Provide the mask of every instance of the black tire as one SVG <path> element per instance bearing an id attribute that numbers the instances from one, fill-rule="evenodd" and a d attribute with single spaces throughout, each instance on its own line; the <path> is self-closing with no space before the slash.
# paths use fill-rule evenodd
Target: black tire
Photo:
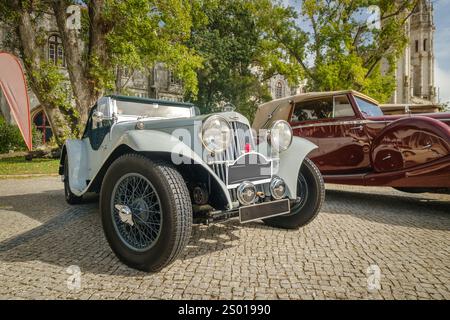
<path id="1" fill-rule="evenodd" d="M 72 193 L 69 186 L 69 173 L 68 159 L 66 155 L 64 162 L 64 185 L 65 199 L 67 203 L 72 205 L 81 203 L 83 198 Z"/>
<path id="2" fill-rule="evenodd" d="M 325 188 L 322 176 L 319 170 L 313 162 L 309 158 L 305 158 L 300 170 L 297 187 L 298 189 L 297 196 L 302 198 L 301 202 L 292 206 L 290 214 L 266 219 L 263 221 L 268 225 L 274 227 L 286 229 L 297 229 L 306 225 L 312 221 L 318 214 L 321 208 L 325 198 Z"/>
<path id="3" fill-rule="evenodd" d="M 113 251 L 122 262 L 133 268 L 148 272 L 158 271 L 174 261 L 188 243 L 191 234 L 193 213 L 188 189 L 180 173 L 171 166 L 163 162 L 154 162 L 139 154 L 126 154 L 115 160 L 109 168 L 103 181 L 100 196 L 100 208 L 103 228 L 106 237 Z M 115 187 L 125 175 L 137 174 L 150 182 L 159 200 L 159 213 L 161 221 L 156 239 L 153 240 L 151 247 L 142 251 L 135 250 L 129 246 L 119 233 L 117 223 L 114 217 L 115 212 L 112 208 L 112 198 Z"/>

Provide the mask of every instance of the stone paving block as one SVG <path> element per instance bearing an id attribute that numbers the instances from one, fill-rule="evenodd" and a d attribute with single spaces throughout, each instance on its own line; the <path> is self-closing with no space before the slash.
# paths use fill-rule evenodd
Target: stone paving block
<path id="1" fill-rule="evenodd" d="M 14 180 L 2 180 L 0 190 L 0 299 L 267 299 L 450 299 L 450 196 L 429 194 L 410 195 L 390 188 L 369 188 L 328 185 L 326 201 L 317 219 L 304 228 L 294 231 L 274 229 L 257 222 L 243 225 L 234 220 L 209 226 L 194 225 L 190 242 L 176 262 L 157 273 L 145 273 L 128 268 L 115 257 L 104 238 L 95 197 L 79 206 L 69 206 L 65 203 L 62 183 L 55 177 Z M 78 266 L 81 272 L 80 288 L 70 288 L 68 268 L 73 265 Z M 373 275 L 368 268 L 374 265 L 380 270 L 379 288 L 369 290 L 368 281 Z"/>

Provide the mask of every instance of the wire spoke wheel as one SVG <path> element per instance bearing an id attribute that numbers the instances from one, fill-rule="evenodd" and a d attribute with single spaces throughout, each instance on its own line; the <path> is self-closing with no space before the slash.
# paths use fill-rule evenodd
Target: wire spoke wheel
<path id="1" fill-rule="evenodd" d="M 144 251 L 150 249 L 157 241 L 161 233 L 162 221 L 162 212 L 161 203 L 159 197 L 150 181 L 142 175 L 137 173 L 128 173 L 120 178 L 115 185 L 113 191 L 111 199 L 111 212 L 113 216 L 114 225 L 115 229 L 123 243 L 131 249 L 135 251 Z"/>
<path id="2" fill-rule="evenodd" d="M 148 272 L 156 272 L 174 261 L 186 246 L 190 238 L 192 227 L 192 206 L 188 188 L 181 174 L 169 164 L 162 161 L 153 161 L 140 154 L 131 153 L 122 155 L 114 161 L 108 169 L 102 184 L 100 199 L 100 207 L 103 229 L 107 240 L 113 251 L 122 262 L 131 267 Z"/>

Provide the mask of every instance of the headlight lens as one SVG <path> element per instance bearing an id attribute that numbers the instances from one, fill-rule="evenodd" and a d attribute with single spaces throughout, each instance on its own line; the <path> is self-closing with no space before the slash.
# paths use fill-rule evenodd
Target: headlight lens
<path id="1" fill-rule="evenodd" d="M 208 151 L 217 153 L 226 150 L 230 144 L 231 138 L 231 127 L 227 120 L 220 116 L 212 116 L 207 118 L 202 127 L 202 135 L 201 139 L 203 144 Z"/>
<path id="2" fill-rule="evenodd" d="M 274 122 L 274 123 L 269 131 L 268 137 L 268 141 L 270 145 L 280 151 L 284 151 L 288 149 L 292 143 L 293 135 L 292 129 L 288 122 L 281 120 Z"/>

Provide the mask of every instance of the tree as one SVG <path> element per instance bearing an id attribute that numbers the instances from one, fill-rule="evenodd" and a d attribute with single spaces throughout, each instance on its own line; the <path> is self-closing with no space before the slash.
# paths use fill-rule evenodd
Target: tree
<path id="1" fill-rule="evenodd" d="M 269 0 L 206 0 L 198 3 L 201 9 L 195 19 L 189 46 L 197 52 L 204 60 L 204 67 L 198 71 L 199 91 L 195 101 L 201 108 L 203 112 L 210 112 L 216 110 L 222 103 L 231 103 L 237 107 L 239 111 L 252 118 L 257 104 L 270 98 L 266 83 L 269 78 L 276 74 L 283 74 L 293 83 L 298 82 L 301 71 L 279 46 L 275 40 L 265 36 L 273 21 L 278 18 L 285 19 L 294 15 L 291 9 L 285 8 L 280 5 L 274 4 Z"/>
<path id="2" fill-rule="evenodd" d="M 120 91 L 116 79 L 124 68 L 135 70 L 144 70 L 158 61 L 166 63 L 184 83 L 186 90 L 196 94 L 197 86 L 195 69 L 201 65 L 201 59 L 183 43 L 189 39 L 191 24 L 191 2 L 184 0 L 135 0 L 129 1 L 107 0 L 74 1 L 64 0 L 6 0 L 0 4 L 0 20 L 9 25 L 15 36 L 15 45 L 23 59 L 29 83 L 49 117 L 57 143 L 61 145 L 70 133 L 79 134 L 87 119 L 89 109 L 101 95 L 108 91 Z M 46 36 L 41 26 L 46 14 L 55 18 L 62 43 L 70 88 L 64 87 L 65 77 L 58 68 L 47 61 L 40 47 L 45 43 Z M 81 6 L 81 30 L 66 28 L 67 11 L 69 6 L 76 3 Z M 76 104 L 74 108 L 71 103 L 71 96 Z"/>
<path id="3" fill-rule="evenodd" d="M 418 4 L 419 0 L 402 1 L 380 0 L 372 1 L 366 0 L 302 0 L 297 24 L 286 29 L 286 24 L 281 21 L 274 25 L 271 35 L 298 63 L 308 80 L 309 90 L 324 91 L 343 89 L 355 89 L 373 96 L 381 101 L 388 100 L 395 88 L 394 68 L 396 60 L 402 53 L 408 42 L 405 26 L 406 21 Z M 365 18 L 361 20 L 361 12 L 367 11 L 370 5 L 379 6 L 381 29 L 371 28 Z M 387 62 L 383 71 L 383 61 Z"/>

